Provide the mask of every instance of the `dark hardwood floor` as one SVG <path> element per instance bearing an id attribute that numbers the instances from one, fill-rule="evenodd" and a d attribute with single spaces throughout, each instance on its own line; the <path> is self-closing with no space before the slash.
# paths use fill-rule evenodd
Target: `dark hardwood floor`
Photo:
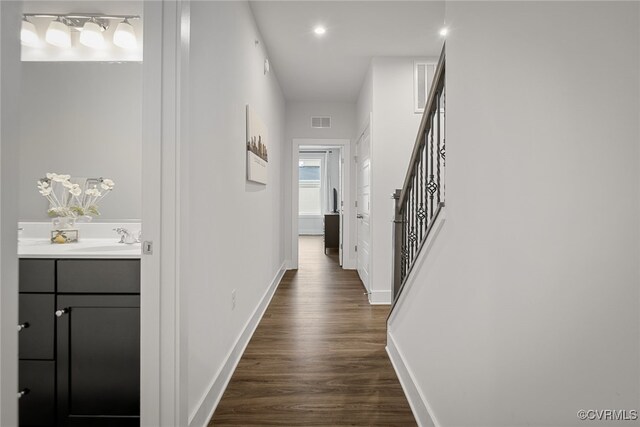
<path id="1" fill-rule="evenodd" d="M 287 272 L 247 348 L 209 425 L 352 426 L 416 426 L 410 409 L 385 350 L 386 336 L 386 318 L 389 306 L 370 306 L 356 271 L 342 270 L 337 264 L 337 254 L 324 255 L 322 237 L 300 237 L 299 270 Z"/>

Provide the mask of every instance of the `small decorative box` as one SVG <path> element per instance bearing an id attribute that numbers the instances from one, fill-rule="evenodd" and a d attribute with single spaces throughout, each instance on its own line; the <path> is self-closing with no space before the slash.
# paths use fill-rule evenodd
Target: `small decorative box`
<path id="1" fill-rule="evenodd" d="M 51 230 L 51 244 L 58 244 L 73 243 L 78 242 L 78 236 L 79 234 L 77 229 L 63 229 L 59 230 Z"/>

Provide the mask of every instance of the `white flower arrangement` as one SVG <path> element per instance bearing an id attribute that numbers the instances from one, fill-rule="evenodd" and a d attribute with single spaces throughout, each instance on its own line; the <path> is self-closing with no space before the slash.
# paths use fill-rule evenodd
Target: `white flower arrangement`
<path id="1" fill-rule="evenodd" d="M 89 216 L 99 216 L 98 204 L 114 189 L 115 185 L 114 180 L 100 178 L 100 187 L 95 185 L 83 191 L 79 184 L 71 183 L 71 176 L 67 175 L 52 173 L 47 173 L 46 178 L 38 181 L 37 187 L 41 195 L 49 201 L 50 205 L 48 212 L 49 217 L 68 217 Z"/>

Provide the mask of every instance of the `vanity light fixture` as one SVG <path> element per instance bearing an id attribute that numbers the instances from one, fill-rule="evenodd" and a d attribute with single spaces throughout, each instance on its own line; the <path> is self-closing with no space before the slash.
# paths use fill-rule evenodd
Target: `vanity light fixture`
<path id="1" fill-rule="evenodd" d="M 70 30 L 68 26 L 63 22 L 62 17 L 58 16 L 55 20 L 51 21 L 48 28 L 46 32 L 45 39 L 48 43 L 53 45 L 59 47 L 67 48 L 71 46 L 71 41 Z"/>
<path id="2" fill-rule="evenodd" d="M 107 43 L 104 36 L 105 32 L 113 21 L 119 22 L 113 35 L 113 44 L 123 49 L 134 49 L 138 47 L 135 29 L 131 24 L 131 20 L 142 19 L 138 15 L 112 15 L 88 14 L 57 14 L 25 13 L 23 17 L 21 39 L 23 44 L 36 47 L 41 45 L 34 23 L 29 20 L 43 18 L 52 19 L 46 32 L 45 39 L 48 43 L 55 46 L 67 48 L 71 47 L 71 30 L 80 32 L 79 40 L 81 44 L 91 48 L 98 49 L 106 47 Z"/>
<path id="3" fill-rule="evenodd" d="M 20 37 L 21 35 L 21 43 L 28 46 L 35 47 L 39 47 L 41 44 L 41 42 L 36 29 L 35 25 L 31 22 L 24 18 L 22 22 Z"/>
<path id="4" fill-rule="evenodd" d="M 123 21 L 118 24 L 114 33 L 113 38 L 113 43 L 117 46 L 126 49 L 133 49 L 137 47 L 137 41 L 135 32 L 133 26 L 129 22 L 126 17 Z"/>
<path id="5" fill-rule="evenodd" d="M 105 28 L 96 22 L 95 18 L 92 18 L 86 22 L 82 28 L 79 39 L 80 43 L 88 47 L 98 49 L 105 47 L 105 41 L 104 37 L 103 32 Z"/>

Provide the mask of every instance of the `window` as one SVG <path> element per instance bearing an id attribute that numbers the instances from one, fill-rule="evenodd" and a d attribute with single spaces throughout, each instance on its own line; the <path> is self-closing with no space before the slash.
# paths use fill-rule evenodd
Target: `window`
<path id="1" fill-rule="evenodd" d="M 419 61 L 414 61 L 414 103 L 415 113 L 423 113 L 426 105 L 431 84 L 434 76 L 437 63 L 433 62 Z"/>
<path id="2" fill-rule="evenodd" d="M 320 215 L 322 214 L 321 171 L 322 162 L 321 159 L 301 159 L 299 162 L 299 215 Z"/>

